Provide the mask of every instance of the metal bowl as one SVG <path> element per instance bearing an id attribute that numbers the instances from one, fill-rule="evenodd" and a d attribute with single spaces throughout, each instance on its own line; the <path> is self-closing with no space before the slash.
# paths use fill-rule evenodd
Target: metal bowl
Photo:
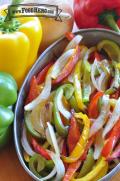
<path id="1" fill-rule="evenodd" d="M 23 84 L 19 93 L 18 99 L 16 105 L 15 111 L 14 130 L 14 138 L 16 150 L 17 154 L 21 164 L 28 174 L 34 179 L 38 181 L 40 181 L 40 179 L 35 176 L 29 169 L 26 164 L 23 157 L 23 150 L 21 144 L 21 136 L 24 112 L 24 101 L 26 96 L 28 92 L 29 87 L 29 83 L 32 76 L 37 74 L 48 62 L 54 59 L 54 57 L 59 57 L 63 51 L 68 42 L 66 38 L 64 37 L 62 37 L 62 38 L 55 42 L 42 53 L 28 74 Z M 101 29 L 91 29 L 87 30 L 85 29 L 77 32 L 74 34 L 80 34 L 83 36 L 83 40 L 82 42 L 88 46 L 93 46 L 100 41 L 104 39 L 109 39 L 114 41 L 120 45 L 120 35 L 112 31 L 105 30 Z M 101 179 L 99 180 L 102 181 L 107 181 L 116 173 L 120 170 L 120 162 L 114 169 Z"/>

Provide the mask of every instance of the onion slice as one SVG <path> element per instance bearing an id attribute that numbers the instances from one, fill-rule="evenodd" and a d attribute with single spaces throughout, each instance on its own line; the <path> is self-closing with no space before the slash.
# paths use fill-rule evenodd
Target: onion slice
<path id="1" fill-rule="evenodd" d="M 56 137 L 54 130 L 52 126 L 49 122 L 47 122 L 49 134 L 46 135 L 49 143 L 53 146 L 55 151 L 56 155 L 60 156 L 60 152 L 59 148 Z M 47 137 L 50 136 L 50 138 Z"/>
<path id="2" fill-rule="evenodd" d="M 71 49 L 67 51 L 62 54 L 58 59 L 53 66 L 53 67 L 52 71 L 51 76 L 53 79 L 57 78 L 57 77 L 62 69 L 63 69 L 66 64 L 71 56 L 74 54 L 75 49 Z"/>
<path id="3" fill-rule="evenodd" d="M 35 153 L 32 149 L 27 139 L 26 133 L 26 129 L 24 125 L 22 131 L 22 136 L 21 140 L 22 146 L 27 154 L 31 156 L 33 156 Z"/>
<path id="4" fill-rule="evenodd" d="M 94 62 L 91 67 L 91 79 L 94 86 L 97 90 L 101 91 L 99 88 L 99 87 L 97 83 L 95 77 L 96 68 L 98 63 L 96 59 L 95 58 Z"/>
<path id="5" fill-rule="evenodd" d="M 44 87 L 42 91 L 38 97 L 24 107 L 25 111 L 31 111 L 32 110 L 39 104 L 44 100 L 46 100 L 50 95 L 52 85 L 51 84 L 51 71 L 47 76 L 46 78 Z"/>
<path id="6" fill-rule="evenodd" d="M 49 154 L 53 161 L 55 165 L 57 172 L 57 174 L 54 180 L 55 181 L 61 181 L 65 174 L 65 169 L 64 165 L 62 161 L 58 155 L 50 151 L 49 150 Z"/>
<path id="7" fill-rule="evenodd" d="M 98 87 L 100 91 L 105 91 L 105 84 L 107 76 L 106 76 L 105 72 L 102 72 L 99 78 L 98 79 Z"/>
<path id="8" fill-rule="evenodd" d="M 110 107 L 109 100 L 109 95 L 104 95 L 102 99 L 103 104 L 101 110 L 99 117 L 95 120 L 90 129 L 90 137 L 93 135 L 102 128 L 105 122 L 105 120 L 109 112 Z"/>
<path id="9" fill-rule="evenodd" d="M 57 97 L 57 105 L 58 109 L 63 116 L 67 119 L 69 120 L 71 118 L 71 114 L 63 105 L 62 101 L 63 93 L 63 89 L 61 89 L 58 96 Z"/>
<path id="10" fill-rule="evenodd" d="M 68 49 L 72 49 L 75 48 L 78 44 L 79 46 L 79 44 L 83 38 L 81 35 L 76 35 L 69 43 L 66 47 L 65 50 L 66 51 L 70 50 Z"/>
<path id="11" fill-rule="evenodd" d="M 106 125 L 103 131 L 103 136 L 104 138 L 107 134 L 114 126 L 117 122 L 120 116 L 120 98 L 119 98 L 116 103 L 115 107 L 112 114 L 110 118 L 106 124 Z"/>

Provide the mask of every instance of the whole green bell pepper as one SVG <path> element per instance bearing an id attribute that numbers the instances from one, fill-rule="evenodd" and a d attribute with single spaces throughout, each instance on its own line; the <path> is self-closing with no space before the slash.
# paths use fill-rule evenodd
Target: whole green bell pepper
<path id="1" fill-rule="evenodd" d="M 0 72 L 0 105 L 8 106 L 12 105 L 16 102 L 17 98 L 17 85 L 13 77 L 9 74 L 8 73 Z"/>
<path id="2" fill-rule="evenodd" d="M 13 121 L 14 117 L 14 113 L 13 113 L 11 108 L 8 108 L 8 106 L 11 106 L 16 102 L 17 98 L 17 85 L 13 77 L 9 74 L 2 72 L 0 72 L 0 147 L 1 149 L 4 145 L 5 146 L 9 139 L 11 134 L 10 134 L 12 130 L 11 129 L 11 125 Z"/>

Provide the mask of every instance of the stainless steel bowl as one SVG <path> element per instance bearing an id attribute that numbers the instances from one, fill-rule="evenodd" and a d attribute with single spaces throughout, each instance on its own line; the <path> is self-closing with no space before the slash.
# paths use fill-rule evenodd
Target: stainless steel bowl
<path id="1" fill-rule="evenodd" d="M 23 150 L 21 144 L 21 132 L 23 121 L 24 105 L 24 101 L 26 96 L 28 92 L 29 87 L 29 83 L 32 76 L 36 74 L 50 61 L 54 59 L 54 57 L 59 57 L 64 49 L 68 42 L 66 38 L 64 37 L 62 37 L 62 38 L 55 42 L 42 53 L 28 74 L 23 84 L 19 93 L 18 99 L 16 105 L 15 111 L 14 130 L 14 138 L 16 150 L 17 154 L 21 164 L 28 174 L 34 179 L 38 181 L 40 181 L 29 169 L 26 165 L 24 161 L 23 154 Z M 120 35 L 112 31 L 105 30 L 101 29 L 90 29 L 88 30 L 84 29 L 86 30 L 81 30 L 75 33 L 76 34 L 80 34 L 83 36 L 83 40 L 82 42 L 88 46 L 92 46 L 104 39 L 109 39 L 114 41 L 120 45 Z M 99 181 L 107 181 L 116 173 L 120 170 L 120 162 L 115 168 L 104 177 Z"/>

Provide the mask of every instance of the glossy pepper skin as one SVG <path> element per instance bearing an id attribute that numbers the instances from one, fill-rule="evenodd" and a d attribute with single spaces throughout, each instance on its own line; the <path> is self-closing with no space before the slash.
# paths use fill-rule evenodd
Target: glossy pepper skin
<path id="1" fill-rule="evenodd" d="M 107 1 L 103 0 L 74 0 L 74 15 L 76 23 L 79 28 L 107 28 L 107 25 L 113 29 L 118 32 L 120 32 L 119 28 L 117 24 L 117 21 L 119 21 L 120 9 L 120 1 L 118 0 L 111 0 Z"/>
<path id="2" fill-rule="evenodd" d="M 5 16 L 4 12 L 3 10 L 5 9 L 0 8 L 0 70 L 3 71 L 10 73 L 15 79 L 17 82 L 19 87 L 24 79 L 26 74 L 36 60 L 38 51 L 42 36 L 42 30 L 40 22 L 38 18 L 36 17 L 29 17 L 13 19 L 8 23 L 8 22 L 4 22 Z"/>
<path id="3" fill-rule="evenodd" d="M 3 72 L 0 72 L 0 147 L 1 149 L 4 145 L 5 146 L 9 139 L 11 134 L 11 125 L 13 121 L 14 117 L 14 114 L 10 108 L 7 107 L 10 106 L 11 106 L 16 102 L 17 98 L 17 85 L 13 77 L 7 73 Z"/>

